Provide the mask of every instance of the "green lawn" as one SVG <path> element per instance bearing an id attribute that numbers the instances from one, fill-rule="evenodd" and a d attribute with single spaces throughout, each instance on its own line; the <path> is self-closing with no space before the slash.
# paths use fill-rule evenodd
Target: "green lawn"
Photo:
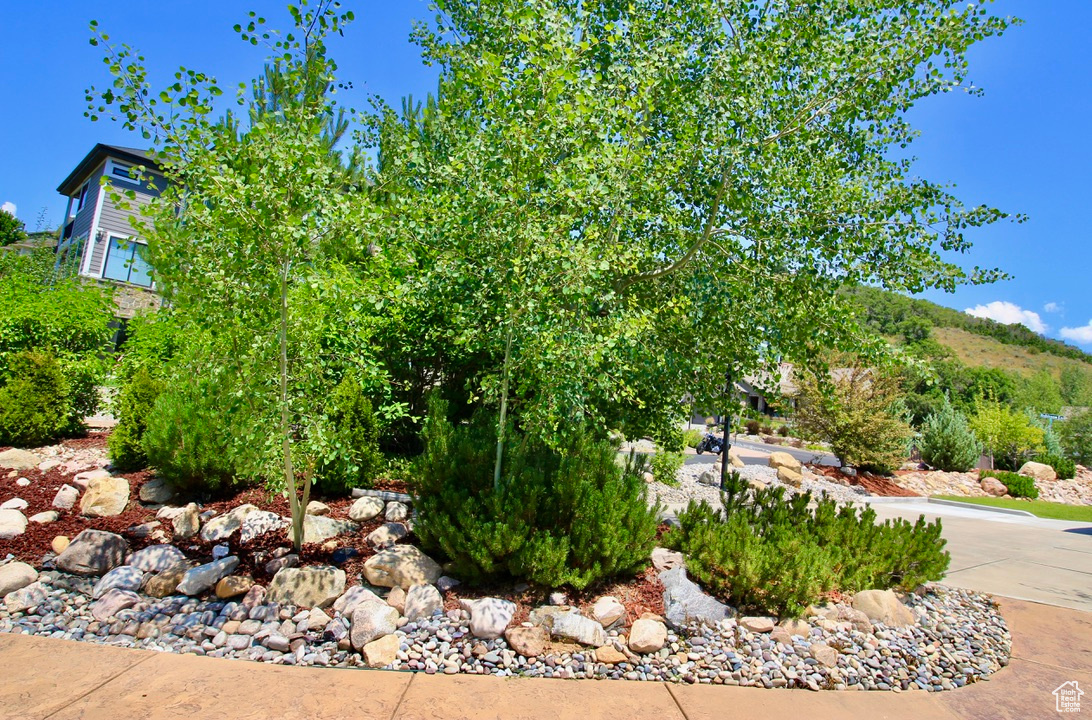
<path id="1" fill-rule="evenodd" d="M 1092 506 L 1078 506 L 1035 500 L 1030 501 L 1017 499 L 988 497 L 935 496 L 939 499 L 1027 511 L 1041 518 L 1056 519 L 1083 522 L 1092 522 Z"/>

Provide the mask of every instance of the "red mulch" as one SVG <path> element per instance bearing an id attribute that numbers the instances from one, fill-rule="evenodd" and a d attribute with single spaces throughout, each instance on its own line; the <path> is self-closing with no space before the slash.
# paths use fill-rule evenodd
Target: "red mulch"
<path id="1" fill-rule="evenodd" d="M 808 465 L 809 469 L 815 473 L 840 484 L 848 486 L 861 486 L 872 495 L 892 497 L 918 497 L 919 494 L 901 487 L 891 480 L 885 477 L 865 472 L 860 472 L 855 476 L 849 476 L 841 472 L 839 468 L 820 465 Z"/>

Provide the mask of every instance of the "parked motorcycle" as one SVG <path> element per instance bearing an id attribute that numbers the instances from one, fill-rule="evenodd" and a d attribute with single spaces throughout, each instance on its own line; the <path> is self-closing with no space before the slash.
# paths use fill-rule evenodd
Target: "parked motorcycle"
<path id="1" fill-rule="evenodd" d="M 705 433 L 703 438 L 696 447 L 696 453 L 700 455 L 707 451 L 720 455 L 723 451 L 723 437 L 715 435 L 711 433 Z"/>

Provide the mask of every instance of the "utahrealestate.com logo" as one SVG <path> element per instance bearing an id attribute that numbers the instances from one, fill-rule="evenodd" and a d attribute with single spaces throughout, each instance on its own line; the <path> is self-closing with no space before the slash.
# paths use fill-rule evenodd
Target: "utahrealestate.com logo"
<path id="1" fill-rule="evenodd" d="M 1080 706 L 1080 698 L 1086 693 L 1078 687 L 1078 681 L 1068 681 L 1057 688 L 1051 693 L 1055 696 L 1056 702 L 1056 711 L 1060 713 L 1079 713 L 1081 709 Z"/>

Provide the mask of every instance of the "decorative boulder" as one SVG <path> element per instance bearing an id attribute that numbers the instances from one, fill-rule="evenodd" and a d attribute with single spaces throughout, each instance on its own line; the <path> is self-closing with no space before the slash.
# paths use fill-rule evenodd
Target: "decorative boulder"
<path id="1" fill-rule="evenodd" d="M 363 646 L 362 651 L 366 665 L 371 668 L 381 668 L 391 664 L 397 659 L 397 654 L 400 647 L 400 638 L 393 634 L 388 634 Z"/>
<path id="2" fill-rule="evenodd" d="M 372 520 L 383 512 L 385 504 L 380 498 L 368 496 L 364 496 L 356 500 L 350 508 L 349 513 L 349 518 L 356 522 L 366 522 Z"/>
<path id="3" fill-rule="evenodd" d="M 442 569 L 437 563 L 412 545 L 392 547 L 381 551 L 367 560 L 364 566 L 364 574 L 370 584 L 383 587 L 393 587 L 398 586 L 406 588 L 419 584 L 434 584 L 442 576 Z"/>
<path id="4" fill-rule="evenodd" d="M 229 575 L 219 580 L 216 585 L 214 591 L 217 597 L 221 599 L 228 599 L 247 594 L 254 585 L 253 579 L 248 576 L 236 575 Z"/>
<path id="5" fill-rule="evenodd" d="M 880 622 L 889 627 L 900 627 L 915 624 L 914 614 L 903 604 L 892 590 L 864 590 L 853 596 L 852 605 L 854 609 L 864 613 L 870 621 Z"/>
<path id="6" fill-rule="evenodd" d="M 777 468 L 777 477 L 780 482 L 795 488 L 800 488 L 802 484 L 803 478 L 802 473 L 783 466 Z"/>
<path id="7" fill-rule="evenodd" d="M 384 636 L 390 635 L 395 632 L 398 619 L 398 611 L 381 601 L 368 600 L 361 603 L 353 610 L 350 627 L 350 641 L 353 648 L 360 650 L 373 641 Z"/>
<path id="8" fill-rule="evenodd" d="M 200 529 L 200 515 L 198 507 L 195 503 L 189 503 L 177 514 L 172 518 L 173 536 L 176 540 L 181 540 L 190 539 L 197 535 Z"/>
<path id="9" fill-rule="evenodd" d="M 602 625 L 598 622 L 582 615 L 575 611 L 571 610 L 546 617 L 545 624 L 553 636 L 564 638 L 588 646 L 600 647 L 606 645 L 608 641 L 608 637 Z"/>
<path id="10" fill-rule="evenodd" d="M 176 589 L 178 593 L 186 595 L 196 595 L 211 588 L 222 578 L 232 573 L 239 564 L 238 558 L 234 556 L 229 556 L 203 565 L 198 566 L 186 571 Z"/>
<path id="11" fill-rule="evenodd" d="M 53 507 L 63 510 L 71 510 L 79 499 L 79 490 L 71 485 L 64 484 L 58 490 L 52 502 Z"/>
<path id="12" fill-rule="evenodd" d="M 146 572 L 161 572 L 177 565 L 186 559 L 182 551 L 170 544 L 159 544 L 146 547 L 134 553 L 127 564 Z"/>
<path id="13" fill-rule="evenodd" d="M 592 608 L 592 615 L 603 627 L 609 627 L 619 620 L 625 617 L 625 608 L 620 601 L 613 597 L 607 596 L 601 598 L 596 601 Z"/>
<path id="14" fill-rule="evenodd" d="M 387 503 L 385 510 L 385 519 L 391 522 L 402 522 L 409 518 L 409 509 L 404 503 L 395 501 Z"/>
<path id="15" fill-rule="evenodd" d="M 130 489 L 128 480 L 122 477 L 107 476 L 90 480 L 87 489 L 80 502 L 80 508 L 81 514 L 91 517 L 111 517 L 119 515 L 124 511 L 128 504 L 130 496 Z"/>
<path id="16" fill-rule="evenodd" d="M 387 604 L 396 609 L 400 614 L 404 612 L 407 593 L 402 587 L 396 586 L 390 590 L 386 598 Z"/>
<path id="17" fill-rule="evenodd" d="M 91 529 L 84 529 L 74 538 L 63 552 L 55 558 L 54 564 L 57 569 L 73 574 L 86 576 L 101 575 L 118 566 L 122 565 L 129 551 L 128 543 L 120 536 L 113 533 Z"/>
<path id="18" fill-rule="evenodd" d="M 1031 477 L 1036 480 L 1045 481 L 1052 481 L 1057 480 L 1057 475 L 1054 469 L 1049 465 L 1036 462 L 1028 461 L 1019 469 L 1018 474 Z"/>
<path id="19" fill-rule="evenodd" d="M 393 545 L 399 540 L 408 535 L 408 530 L 404 524 L 396 522 L 389 522 L 377 528 L 367 535 L 365 539 L 368 544 L 378 549 L 389 547 Z"/>
<path id="20" fill-rule="evenodd" d="M 651 554 L 651 560 L 654 568 L 658 571 L 663 571 L 685 566 L 685 556 L 680 552 L 674 551 L 661 547 L 655 547 Z"/>
<path id="21" fill-rule="evenodd" d="M 981 489 L 989 495 L 995 497 L 1002 497 L 1008 494 L 1008 488 L 998 479 L 991 477 L 983 477 L 980 482 Z"/>
<path id="22" fill-rule="evenodd" d="M 277 514 L 269 511 L 256 510 L 247 514 L 242 523 L 239 538 L 239 542 L 244 544 L 262 535 L 287 527 L 292 523 L 289 519 L 283 518 Z"/>
<path id="23" fill-rule="evenodd" d="M 41 461 L 38 456 L 28 451 L 17 449 L 10 449 L 0 453 L 0 468 L 16 470 L 28 470 L 37 467 Z"/>
<path id="24" fill-rule="evenodd" d="M 4 599 L 6 610 L 10 613 L 25 612 L 38 606 L 48 599 L 48 589 L 42 582 L 34 582 L 20 589 L 13 591 L 6 595 Z"/>
<path id="25" fill-rule="evenodd" d="M 772 468 L 777 469 L 784 467 L 799 474 L 802 466 L 799 460 L 787 452 L 777 451 L 770 454 L 768 461 L 768 466 Z"/>
<path id="26" fill-rule="evenodd" d="M 335 612 L 339 613 L 344 616 L 350 616 L 355 607 L 366 600 L 374 600 L 382 602 L 382 599 L 370 590 L 358 585 L 351 587 L 333 603 L 332 608 Z"/>
<path id="27" fill-rule="evenodd" d="M 776 625 L 775 618 L 767 616 L 748 616 L 740 619 L 739 622 L 740 626 L 754 633 L 769 633 L 773 631 Z"/>
<path id="28" fill-rule="evenodd" d="M 525 657 L 542 657 L 546 652 L 549 641 L 549 634 L 541 627 L 521 627 L 507 628 L 504 634 L 506 641 L 513 651 Z"/>
<path id="29" fill-rule="evenodd" d="M 109 591 L 114 589 L 130 591 L 136 591 L 140 589 L 144 578 L 144 571 L 130 565 L 124 565 L 115 568 L 103 575 L 95 585 L 92 591 L 92 599 L 100 599 Z"/>
<path id="30" fill-rule="evenodd" d="M 283 604 L 292 604 L 298 607 L 323 608 L 332 604 L 345 592 L 346 578 L 346 571 L 330 566 L 316 566 L 300 568 L 284 568 L 276 573 L 267 590 L 267 602 L 277 602 Z"/>
<path id="31" fill-rule="evenodd" d="M 36 581 L 39 573 L 31 566 L 22 562 L 15 561 L 0 567 L 0 598 L 4 598 L 9 594 L 25 587 Z"/>
<path id="32" fill-rule="evenodd" d="M 839 652 L 825 643 L 811 643 L 809 650 L 811 657 L 824 667 L 835 667 L 837 663 Z"/>
<path id="33" fill-rule="evenodd" d="M 325 516 L 305 515 L 303 523 L 303 544 L 322 542 L 342 534 L 357 532 L 359 528 L 358 524 L 354 522 L 336 519 Z M 292 538 L 292 529 L 289 525 L 287 535 L 290 541 Z"/>
<path id="34" fill-rule="evenodd" d="M 406 618 L 411 621 L 430 617 L 437 612 L 443 612 L 443 600 L 438 590 L 432 585 L 415 585 L 407 590 L 403 613 Z"/>
<path id="35" fill-rule="evenodd" d="M 460 600 L 460 604 L 463 609 L 469 612 L 471 617 L 469 627 L 472 634 L 476 637 L 484 639 L 494 639 L 502 635 L 515 614 L 516 608 L 515 603 L 497 598 L 483 598 L 472 600 Z"/>
<path id="36" fill-rule="evenodd" d="M 219 542 L 227 539 L 236 532 L 240 530 L 244 521 L 249 514 L 258 510 L 254 505 L 248 503 L 237 507 L 219 516 L 211 518 L 201 529 L 199 533 L 201 540 L 208 542 Z"/>
<path id="37" fill-rule="evenodd" d="M 174 490 L 164 479 L 156 477 L 149 480 L 140 487 L 139 494 L 139 498 L 142 503 L 155 504 L 163 505 L 169 502 L 173 498 L 175 494 Z"/>
<path id="38" fill-rule="evenodd" d="M 731 467 L 740 468 L 744 467 L 744 463 L 737 450 L 733 447 L 729 449 L 729 459 Z"/>
<path id="39" fill-rule="evenodd" d="M 12 498 L 0 504 L 0 510 L 25 510 L 29 505 L 27 501 L 21 498 Z"/>
<path id="40" fill-rule="evenodd" d="M 0 511 L 0 540 L 9 540 L 19 536 L 24 533 L 28 523 L 27 519 L 20 510 L 10 509 L 4 509 Z"/>
<path id="41" fill-rule="evenodd" d="M 596 661 L 604 664 L 613 665 L 629 661 L 627 656 L 612 645 L 607 645 L 597 649 L 595 654 L 596 656 Z"/>
<path id="42" fill-rule="evenodd" d="M 328 505 L 320 501 L 315 500 L 311 500 L 305 508 L 305 514 L 309 515 L 320 516 L 329 515 L 330 509 Z"/>
<path id="43" fill-rule="evenodd" d="M 154 575 L 146 576 L 142 591 L 151 597 L 162 598 L 175 594 L 177 587 L 187 572 L 194 567 L 194 563 L 187 561 Z"/>
<path id="44" fill-rule="evenodd" d="M 110 620 L 121 610 L 137 604 L 140 600 L 140 596 L 131 591 L 114 588 L 108 591 L 91 606 L 91 614 L 97 621 L 104 622 Z"/>
<path id="45" fill-rule="evenodd" d="M 52 510 L 44 511 L 31 516 L 28 521 L 40 524 L 48 524 L 57 521 L 60 516 L 59 512 Z"/>
<path id="46" fill-rule="evenodd" d="M 696 583 L 687 578 L 685 566 L 659 573 L 659 577 L 665 588 L 664 599 L 666 621 L 678 629 L 694 622 L 714 626 L 722 620 L 736 616 L 735 610 L 705 593 Z"/>
<path id="47" fill-rule="evenodd" d="M 649 619 L 640 619 L 634 622 L 630 630 L 628 642 L 630 650 L 640 654 L 658 652 L 666 644 L 668 633 L 666 625 L 662 622 Z"/>

